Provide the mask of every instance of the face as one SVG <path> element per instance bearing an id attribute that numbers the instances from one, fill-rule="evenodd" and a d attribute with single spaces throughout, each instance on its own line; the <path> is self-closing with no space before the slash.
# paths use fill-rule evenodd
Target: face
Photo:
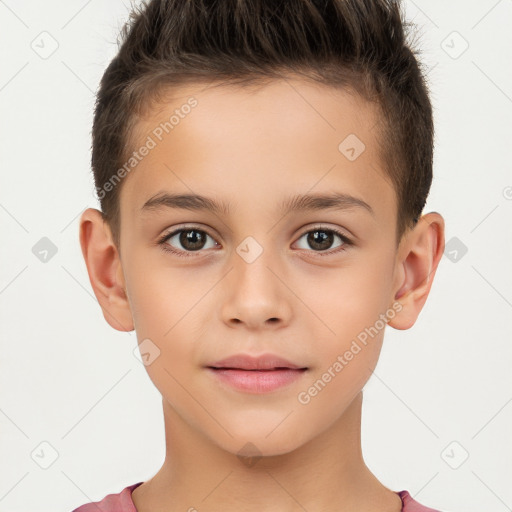
<path id="1" fill-rule="evenodd" d="M 291 79 L 252 89 L 196 86 L 183 87 L 138 124 L 139 144 L 150 148 L 125 180 L 120 198 L 122 274 L 139 343 L 151 350 L 146 370 L 168 406 L 181 421 L 226 450 L 236 453 L 249 441 L 263 454 L 282 454 L 299 447 L 341 421 L 345 410 L 365 385 L 378 360 L 386 319 L 398 309 L 394 297 L 396 195 L 381 165 L 376 129 L 372 131 L 378 120 L 372 106 L 354 94 Z M 218 361 L 240 353 L 256 357 L 265 354 L 283 358 L 301 370 L 214 370 Z M 212 210 L 205 201 L 161 199 L 166 195 L 201 195 L 226 207 Z M 310 195 L 317 199 L 291 203 L 293 198 Z M 319 196 L 337 197 L 338 201 L 320 201 Z M 161 128 L 174 115 L 172 127 Z"/>

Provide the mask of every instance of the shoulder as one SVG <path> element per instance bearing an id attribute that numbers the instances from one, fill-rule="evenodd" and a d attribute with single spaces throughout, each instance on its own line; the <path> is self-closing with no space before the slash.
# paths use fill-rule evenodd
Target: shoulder
<path id="1" fill-rule="evenodd" d="M 84 504 L 73 510 L 72 512 L 137 512 L 132 499 L 132 491 L 144 482 L 139 482 L 126 487 L 121 492 L 109 494 L 100 501 L 93 502 Z"/>
<path id="2" fill-rule="evenodd" d="M 396 494 L 398 494 L 402 500 L 403 505 L 402 512 L 440 512 L 442 511 L 425 506 L 414 500 L 410 494 L 407 490 L 402 490 Z"/>

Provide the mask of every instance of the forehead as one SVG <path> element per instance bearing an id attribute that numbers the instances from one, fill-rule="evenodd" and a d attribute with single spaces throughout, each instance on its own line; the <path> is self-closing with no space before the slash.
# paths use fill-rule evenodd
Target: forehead
<path id="1" fill-rule="evenodd" d="M 282 204 L 284 196 L 332 190 L 357 196 L 364 196 L 366 202 L 377 202 L 387 208 L 396 208 L 394 192 L 381 163 L 377 124 L 379 120 L 377 109 L 357 94 L 298 79 L 282 79 L 255 86 L 213 85 L 197 84 L 170 89 L 136 125 L 136 151 L 145 145 L 151 148 L 128 175 L 121 196 L 121 212 L 135 216 L 150 197 L 163 190 L 214 196 L 227 200 L 235 207 L 268 210 L 269 204 Z"/>

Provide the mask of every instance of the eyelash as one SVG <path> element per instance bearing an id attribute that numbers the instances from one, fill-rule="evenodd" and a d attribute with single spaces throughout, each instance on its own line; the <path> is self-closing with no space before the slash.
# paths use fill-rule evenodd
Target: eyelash
<path id="1" fill-rule="evenodd" d="M 171 253 L 179 257 L 192 257 L 195 252 L 202 252 L 201 250 L 195 251 L 178 251 L 174 249 L 168 244 L 166 242 L 178 233 L 189 231 L 198 231 L 212 237 L 206 231 L 195 226 L 190 226 L 190 227 L 178 229 L 161 237 L 157 242 L 165 252 Z M 320 231 L 337 234 L 344 244 L 334 250 L 328 251 L 312 251 L 317 256 L 329 256 L 343 251 L 347 249 L 347 246 L 353 245 L 353 243 L 346 235 L 334 228 L 327 228 L 320 226 L 316 226 L 301 234 L 298 238 L 299 239 L 308 234 L 315 231 Z"/>

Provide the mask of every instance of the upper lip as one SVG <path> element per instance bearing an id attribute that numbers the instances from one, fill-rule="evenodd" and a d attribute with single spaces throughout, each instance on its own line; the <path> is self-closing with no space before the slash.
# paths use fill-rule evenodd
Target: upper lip
<path id="1" fill-rule="evenodd" d="M 248 354 L 236 354 L 216 362 L 207 367 L 219 369 L 220 368 L 225 368 L 249 370 L 270 370 L 279 368 L 300 369 L 305 369 L 306 367 L 296 365 L 274 354 L 265 354 L 258 356 L 252 356 Z"/>

